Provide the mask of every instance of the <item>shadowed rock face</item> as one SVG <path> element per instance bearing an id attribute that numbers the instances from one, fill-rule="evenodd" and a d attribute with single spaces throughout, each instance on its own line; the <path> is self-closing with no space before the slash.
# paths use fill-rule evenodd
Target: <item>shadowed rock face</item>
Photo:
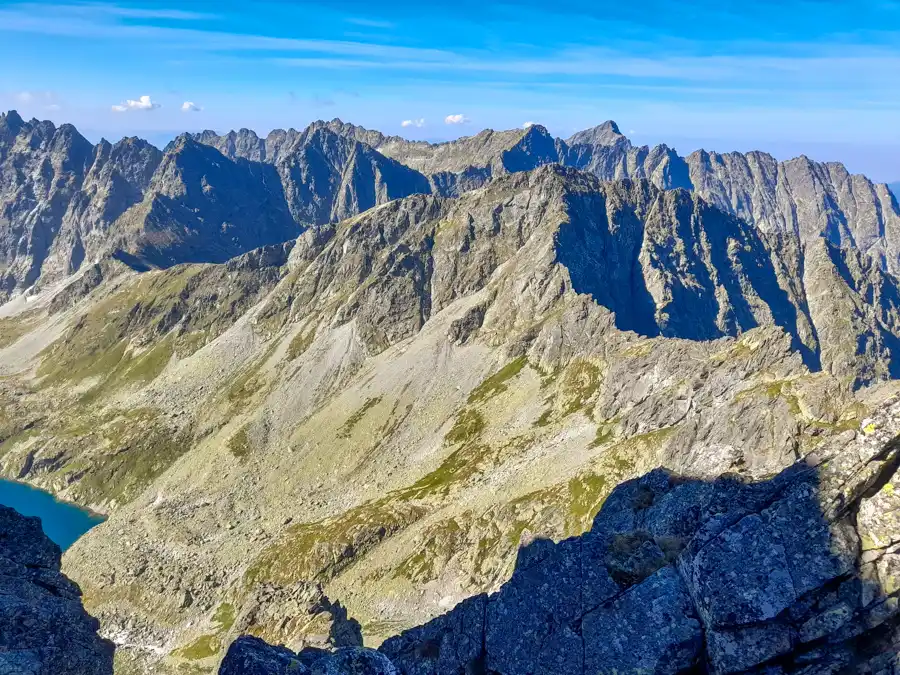
<path id="1" fill-rule="evenodd" d="M 245 129 L 220 136 L 209 130 L 192 136 L 197 142 L 214 147 L 231 159 L 244 159 L 274 165 L 281 181 L 290 211 L 298 222 L 313 225 L 332 223 L 388 201 L 418 193 L 432 193 L 432 186 L 422 173 L 376 151 L 372 145 L 384 138 L 380 134 L 349 125 L 329 123 L 314 123 L 302 132 L 275 130 L 265 139 L 259 139 L 254 132 Z"/>
<path id="2" fill-rule="evenodd" d="M 809 367 L 842 375 L 852 370 L 854 387 L 897 375 L 898 308 L 895 272 L 900 253 L 900 208 L 888 189 L 847 173 L 841 165 L 815 163 L 804 157 L 782 163 L 763 153 L 695 153 L 684 159 L 667 146 L 634 147 L 611 121 L 562 141 L 537 124 L 524 130 L 490 131 L 442 144 L 411 142 L 338 121 L 313 123 L 303 132 L 275 130 L 262 140 L 246 128 L 220 136 L 210 131 L 180 137 L 162 153 L 136 138 L 91 147 L 69 124 L 57 129 L 48 122 L 25 122 L 11 112 L 0 120 L 0 289 L 3 298 L 18 290 L 56 281 L 111 253 L 134 268 L 166 267 L 183 262 L 220 262 L 249 250 L 294 238 L 304 226 L 337 222 L 396 199 L 422 193 L 456 197 L 508 175 L 560 163 L 591 173 L 602 180 L 641 179 L 664 189 L 682 188 L 699 197 L 666 197 L 661 204 L 626 187 L 625 206 L 608 208 L 607 219 L 616 219 L 615 240 L 627 249 L 611 251 L 583 224 L 596 218 L 601 204 L 571 199 L 572 225 L 560 232 L 570 242 L 582 237 L 585 258 L 603 262 L 599 275 L 594 264 L 582 269 L 564 247 L 560 258 L 572 264 L 573 284 L 616 312 L 617 326 L 644 334 L 708 340 L 772 322 L 787 331 Z M 643 229 L 642 241 L 628 239 L 629 208 L 637 219 L 654 225 Z M 616 285 L 603 283 L 611 273 Z"/>
<path id="3" fill-rule="evenodd" d="M 888 187 L 891 192 L 896 200 L 900 200 L 900 182 L 888 183 Z"/>
<path id="4" fill-rule="evenodd" d="M 854 442 L 838 438 L 770 480 L 754 484 L 726 477 L 710 482 L 687 479 L 661 469 L 618 486 L 609 497 L 586 534 L 556 543 L 538 539 L 520 549 L 514 575 L 497 593 L 471 597 L 446 614 L 384 642 L 378 651 L 403 675 L 635 673 L 894 673 L 900 661 L 900 621 L 897 579 L 900 571 L 899 536 L 889 523 L 894 517 L 894 484 L 900 481 L 900 442 L 875 436 Z M 240 640 L 233 645 L 219 671 L 228 675 L 281 673 L 292 660 L 303 673 L 310 656 Z M 355 669 L 310 672 L 393 673 L 372 655 L 369 667 L 355 651 Z M 897 416 L 897 404 L 885 414 Z"/>
<path id="5" fill-rule="evenodd" d="M 0 506 L 0 672 L 21 675 L 42 675 L 52 673 L 65 673 L 73 675 L 104 675 L 113 673 L 113 644 L 97 636 L 98 622 L 83 610 L 80 588 L 60 572 L 60 549 L 44 535 L 38 518 L 25 517 L 8 507 Z"/>
<path id="6" fill-rule="evenodd" d="M 0 302 L 20 290 L 54 283 L 112 254 L 137 269 L 164 267 L 186 262 L 221 262 L 253 249 L 294 239 L 305 226 L 332 223 L 390 200 L 433 189 L 424 175 L 378 153 L 370 146 L 315 124 L 305 131 L 274 132 L 264 141 L 246 129 L 219 137 L 211 132 L 178 137 L 162 152 L 136 137 L 93 146 L 69 124 L 56 128 L 51 122 L 23 121 L 14 111 L 0 115 Z M 453 189 L 468 183 L 454 179 Z"/>
<path id="7" fill-rule="evenodd" d="M 301 231 L 287 209 L 276 172 L 270 166 L 242 160 L 231 161 L 213 149 L 183 135 L 169 148 L 151 179 L 142 201 L 123 216 L 111 238 L 115 249 L 124 253 L 123 259 L 133 264 L 163 268 L 184 262 L 223 262 L 254 248 L 283 242 L 296 236 Z"/>

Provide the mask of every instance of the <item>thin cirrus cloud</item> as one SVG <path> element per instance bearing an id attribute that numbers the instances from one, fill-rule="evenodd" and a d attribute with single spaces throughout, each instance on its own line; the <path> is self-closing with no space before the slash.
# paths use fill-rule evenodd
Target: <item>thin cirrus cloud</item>
<path id="1" fill-rule="evenodd" d="M 123 15 L 108 11 L 109 5 L 54 5 L 52 14 L 47 12 L 47 8 L 32 4 L 19 4 L 0 10 L 0 32 L 27 33 L 53 36 L 164 44 L 194 51 L 218 52 L 225 51 L 243 52 L 250 51 L 310 52 L 359 57 L 441 61 L 456 56 L 451 52 L 437 49 L 378 44 L 359 41 L 291 38 L 151 25 L 146 23 L 128 23 L 116 20 Z M 176 10 L 147 10 L 157 13 Z"/>
<path id="2" fill-rule="evenodd" d="M 469 118 L 462 114 L 452 114 L 445 117 L 445 124 L 450 125 L 457 125 L 464 124 L 470 121 Z"/>
<path id="3" fill-rule="evenodd" d="M 191 101 L 185 101 L 181 107 L 181 112 L 200 112 L 203 108 L 195 103 Z"/>
<path id="4" fill-rule="evenodd" d="M 375 20 L 362 17 L 351 17 L 346 19 L 347 22 L 358 26 L 372 28 L 389 29 L 395 27 L 392 22 L 381 20 Z"/>
<path id="5" fill-rule="evenodd" d="M 417 119 L 409 119 L 401 121 L 401 127 L 406 128 L 414 127 L 417 128 L 421 128 L 425 126 L 425 118 L 419 118 Z"/>
<path id="6" fill-rule="evenodd" d="M 47 7 L 32 3 L 9 6 L 0 10 L 0 32 L 16 32 L 145 43 L 205 52 L 260 52 L 246 57 L 279 65 L 356 70 L 361 68 L 413 72 L 492 72 L 518 76 L 606 76 L 648 81 L 653 85 L 693 82 L 713 83 L 717 86 L 764 84 L 767 90 L 812 91 L 816 90 L 869 89 L 883 98 L 891 93 L 882 85 L 900 71 L 900 51 L 890 46 L 877 47 L 864 44 L 784 44 L 776 55 L 764 44 L 744 44 L 741 52 L 728 55 L 694 55 L 673 51 L 652 53 L 633 49 L 573 45 L 532 56 L 509 52 L 507 57 L 495 53 L 389 45 L 370 42 L 334 39 L 305 39 L 246 34 L 151 24 L 153 19 L 193 19 L 202 16 L 180 10 L 123 8 L 105 4 L 57 4 L 47 13 Z M 359 25 L 386 27 L 387 22 L 353 17 L 345 21 Z M 305 52 L 310 55 L 292 59 L 288 54 Z"/>
<path id="7" fill-rule="evenodd" d="M 143 95 L 136 99 L 127 99 L 125 102 L 111 106 L 113 112 L 146 111 L 153 110 L 161 107 L 159 103 L 153 102 L 149 95 Z"/>

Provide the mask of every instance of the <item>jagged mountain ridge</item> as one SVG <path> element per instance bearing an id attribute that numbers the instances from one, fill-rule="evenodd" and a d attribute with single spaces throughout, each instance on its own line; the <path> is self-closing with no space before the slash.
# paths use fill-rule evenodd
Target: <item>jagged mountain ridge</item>
<path id="1" fill-rule="evenodd" d="M 775 473 L 804 451 L 862 423 L 871 401 L 893 385 L 853 390 L 891 375 L 895 360 L 896 281 L 866 254 L 816 236 L 805 242 L 765 231 L 710 205 L 696 192 L 664 191 L 642 179 L 606 183 L 588 173 L 556 165 L 508 172 L 563 147 L 536 129 L 509 134 L 525 143 L 467 174 L 473 186 L 496 167 L 505 172 L 474 189 L 407 196 L 219 264 L 164 265 L 140 274 L 114 260 L 85 264 L 61 291 L 9 302 L 0 309 L 0 465 L 2 471 L 111 513 L 111 518 L 67 553 L 67 571 L 85 587 L 85 602 L 141 673 L 209 666 L 225 646 L 227 616 L 262 618 L 257 632 L 270 640 L 300 645 L 321 627 L 278 620 L 301 603 L 305 583 L 321 583 L 377 636 L 391 635 L 507 580 L 520 543 L 536 535 L 557 539 L 582 532 L 615 484 L 659 465 L 706 478 L 729 470 L 756 479 Z M 284 155 L 273 164 L 229 157 L 184 137 L 167 150 L 166 186 L 136 205 L 172 200 L 223 217 L 253 201 L 215 194 L 234 176 L 276 176 Z M 377 150 L 328 129 L 312 128 L 303 158 L 330 147 L 323 162 L 298 162 L 301 186 L 321 176 L 322 213 L 332 217 L 332 186 L 344 184 L 343 158 L 377 157 Z M 176 172 L 185 151 L 213 158 L 225 176 L 203 188 L 212 170 Z M 139 219 L 126 241 L 141 241 L 147 219 Z M 268 187 L 285 190 L 281 174 Z M 108 534 L 127 528 L 128 540 Z"/>
<path id="2" fill-rule="evenodd" d="M 104 140 L 94 147 L 69 124 L 56 128 L 51 122 L 24 121 L 13 111 L 0 116 L 0 300 L 33 287 L 47 287 L 110 255 L 142 268 L 189 262 L 220 262 L 258 247 L 294 239 L 304 227 L 334 222 L 395 198 L 432 190 L 424 177 L 363 144 L 322 128 L 281 134 L 267 156 L 264 150 L 233 152 L 224 141 L 220 144 L 228 157 L 185 134 L 169 144 L 163 153 L 141 139 L 126 138 L 113 145 Z M 253 159 L 276 159 L 274 165 Z"/>
<path id="3" fill-rule="evenodd" d="M 388 136 L 336 119 L 329 122 L 314 122 L 312 127 L 325 128 L 364 143 L 426 175 L 441 189 L 437 176 L 482 174 L 484 179 L 549 163 L 559 163 L 591 172 L 603 180 L 647 178 L 665 190 L 678 187 L 695 190 L 711 203 L 758 226 L 765 231 L 795 236 L 804 241 L 823 235 L 836 246 L 851 245 L 877 259 L 883 268 L 895 271 L 898 265 L 897 237 L 900 230 L 900 211 L 886 186 L 874 184 L 862 175 L 852 175 L 837 162 L 815 162 L 804 156 L 781 162 L 764 152 L 724 153 L 697 151 L 683 158 L 667 145 L 634 147 L 612 121 L 577 133 L 565 141 L 553 138 L 541 124 L 526 129 L 497 132 L 488 129 L 476 135 L 444 143 L 412 142 L 396 136 Z M 288 132 L 276 131 L 269 135 L 276 138 Z M 453 185 L 458 179 L 443 180 Z"/>
<path id="4" fill-rule="evenodd" d="M 758 227 L 768 239 L 774 266 L 782 271 L 783 284 L 799 314 L 799 325 L 793 333 L 810 366 L 831 368 L 837 362 L 840 369 L 860 354 L 891 353 L 895 350 L 894 330 L 876 327 L 865 308 L 877 295 L 881 326 L 893 324 L 894 280 L 884 272 L 897 271 L 900 251 L 900 207 L 884 185 L 875 185 L 862 176 L 851 176 L 840 164 L 812 162 L 805 157 L 780 163 L 766 153 L 709 153 L 701 150 L 683 158 L 668 146 L 634 147 L 612 121 L 575 134 L 566 141 L 552 138 L 542 125 L 505 132 L 484 131 L 475 136 L 438 144 L 407 141 L 398 137 L 388 137 L 339 120 L 312 124 L 372 145 L 381 152 L 428 175 L 434 193 L 454 195 L 483 185 L 492 178 L 556 162 L 587 171 L 603 180 L 645 179 L 664 189 L 681 188 L 694 191 L 711 204 Z M 818 330 L 822 330 L 831 346 L 839 345 L 846 317 L 856 338 L 835 352 L 827 347 L 823 363 Z M 890 356 L 858 381 L 869 381 L 898 372 Z M 283 132 L 273 132 L 270 137 L 280 138 Z"/>
<path id="5" fill-rule="evenodd" d="M 839 164 L 818 164 L 803 158 L 780 163 L 764 153 L 728 154 L 697 152 L 684 159 L 667 146 L 634 147 L 612 121 L 574 135 L 566 141 L 552 138 L 541 125 L 505 132 L 487 130 L 475 136 L 440 144 L 406 141 L 336 120 L 314 123 L 302 132 L 275 130 L 262 140 L 246 128 L 220 136 L 208 131 L 193 135 L 193 139 L 220 150 L 227 158 L 274 165 L 282 184 L 281 195 L 263 168 L 240 182 L 265 195 L 277 211 L 285 201 L 298 229 L 338 221 L 389 200 L 419 192 L 453 195 L 482 186 L 494 177 L 555 162 L 591 172 L 603 180 L 645 178 L 664 188 L 693 189 L 713 204 L 783 238 L 795 269 L 803 269 L 803 247 L 821 235 L 840 248 L 855 248 L 875 258 L 882 269 L 896 270 L 900 210 L 887 188 L 849 174 Z M 4 295 L 32 286 L 41 276 L 46 283 L 78 270 L 85 259 L 95 263 L 108 249 L 107 239 L 122 241 L 116 220 L 153 190 L 148 179 L 162 162 L 162 154 L 141 140 L 123 139 L 114 148 L 104 141 L 94 149 L 68 124 L 57 130 L 50 122 L 24 122 L 13 110 L 0 120 L 4 193 Z M 220 260 L 222 250 L 236 254 L 283 238 L 286 229 L 277 217 L 268 236 L 259 237 L 259 223 L 222 223 L 226 231 L 212 245 L 208 261 Z M 195 230 L 201 240 L 210 237 L 170 212 L 165 214 L 174 240 L 183 239 L 175 230 Z M 246 226 L 255 232 L 243 241 L 231 241 L 227 229 Z M 47 184 L 41 182 L 34 168 L 46 164 L 55 172 Z M 183 151 L 185 139 L 167 146 L 166 153 Z M 200 163 L 215 165 L 215 157 L 193 158 Z M 124 223 L 124 229 L 136 229 L 133 223 Z M 203 259 L 195 255 L 181 261 Z"/>
<path id="6" fill-rule="evenodd" d="M 208 666 L 226 647 L 231 615 L 271 641 L 298 645 L 321 633 L 320 623 L 281 620 L 305 604 L 303 589 L 315 582 L 362 621 L 368 635 L 385 636 L 439 614 L 470 595 L 494 589 L 508 577 L 520 542 L 537 535 L 556 539 L 581 533 L 616 483 L 662 465 L 693 476 L 713 477 L 729 470 L 760 479 L 793 462 L 797 454 L 861 423 L 873 392 L 854 393 L 851 383 L 877 361 L 856 354 L 854 336 L 827 345 L 850 350 L 847 371 L 812 374 L 797 353 L 800 313 L 759 230 L 681 190 L 663 191 L 645 181 L 605 182 L 575 169 L 547 166 L 502 177 L 457 198 L 418 194 L 384 204 L 336 224 L 307 230 L 295 242 L 262 248 L 221 264 L 191 264 L 140 273 L 109 260 L 58 293 L 4 306 L 0 430 L 2 471 L 111 514 L 66 554 L 67 573 L 83 586 L 87 609 L 98 616 L 132 672 L 173 672 L 196 663 Z M 600 276 L 622 280 L 603 294 L 591 284 Z M 645 336 L 616 326 L 640 319 Z M 654 300 L 632 317 L 640 292 Z"/>
<path id="7" fill-rule="evenodd" d="M 900 206 L 886 185 L 876 185 L 861 175 L 852 175 L 840 164 L 814 162 L 805 157 L 782 162 L 765 153 L 724 153 L 697 151 L 684 158 L 666 145 L 634 147 L 612 121 L 572 135 L 567 141 L 552 138 L 544 127 L 535 125 L 523 130 L 496 132 L 488 129 L 474 136 L 444 143 L 411 142 L 398 137 L 388 137 L 336 119 L 329 122 L 315 122 L 310 128 L 326 129 L 367 144 L 428 177 L 433 193 L 452 196 L 481 186 L 494 177 L 555 162 L 590 172 L 603 180 L 646 178 L 663 189 L 682 188 L 695 191 L 710 203 L 759 227 L 779 241 L 778 253 L 797 275 L 804 273 L 806 247 L 816 248 L 821 237 L 840 249 L 858 250 L 873 258 L 881 270 L 896 272 L 900 266 Z M 227 141 L 204 131 L 204 136 L 220 146 Z M 275 131 L 268 137 L 277 139 L 295 132 Z M 253 143 L 232 143 L 235 150 Z"/>

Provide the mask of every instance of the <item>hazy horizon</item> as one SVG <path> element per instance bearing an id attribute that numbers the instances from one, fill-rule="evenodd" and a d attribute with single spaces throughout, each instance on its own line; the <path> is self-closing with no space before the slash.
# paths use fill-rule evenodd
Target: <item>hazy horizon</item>
<path id="1" fill-rule="evenodd" d="M 301 128 L 313 120 L 339 118 L 388 134 L 441 142 L 489 128 L 506 129 L 537 121 L 560 138 L 612 118 L 636 144 L 664 143 L 686 154 L 698 148 L 723 152 L 759 149 L 784 159 L 804 154 L 821 161 L 837 161 L 880 182 L 900 181 L 900 0 L 869 0 L 853 3 L 818 0 L 763 1 L 727 8 L 712 0 L 689 0 L 674 10 L 662 1 L 613 5 L 561 0 L 549 8 L 535 0 L 493 5 L 464 0 L 451 4 L 422 6 L 403 0 L 374 4 L 349 0 L 323 6 L 306 2 L 235 3 L 200 0 L 187 4 L 125 1 L 119 2 L 0 2 L 0 56 L 18 65 L 0 77 L 0 109 L 16 109 L 24 116 L 73 123 L 91 140 L 137 135 L 161 145 L 182 131 L 248 127 L 262 134 L 273 128 Z"/>

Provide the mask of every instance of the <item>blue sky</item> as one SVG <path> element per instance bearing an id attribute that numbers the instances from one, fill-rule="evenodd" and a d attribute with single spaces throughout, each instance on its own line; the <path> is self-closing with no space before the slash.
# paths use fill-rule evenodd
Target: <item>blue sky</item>
<path id="1" fill-rule="evenodd" d="M 259 2 L 148 0 L 110 3 L 0 2 L 0 108 L 17 108 L 23 115 L 73 122 L 91 139 L 137 133 L 160 144 L 181 130 L 252 128 L 263 134 L 273 127 L 302 127 L 314 119 L 336 117 L 407 137 L 441 140 L 474 133 L 483 128 L 510 128 L 537 121 L 562 137 L 611 118 L 637 143 L 667 142 L 685 154 L 699 147 L 720 150 L 765 149 L 782 158 L 804 153 L 821 160 L 840 160 L 878 180 L 900 180 L 900 0 L 708 0 L 526 1 L 502 4 L 471 0 L 428 3 L 410 1 Z"/>

